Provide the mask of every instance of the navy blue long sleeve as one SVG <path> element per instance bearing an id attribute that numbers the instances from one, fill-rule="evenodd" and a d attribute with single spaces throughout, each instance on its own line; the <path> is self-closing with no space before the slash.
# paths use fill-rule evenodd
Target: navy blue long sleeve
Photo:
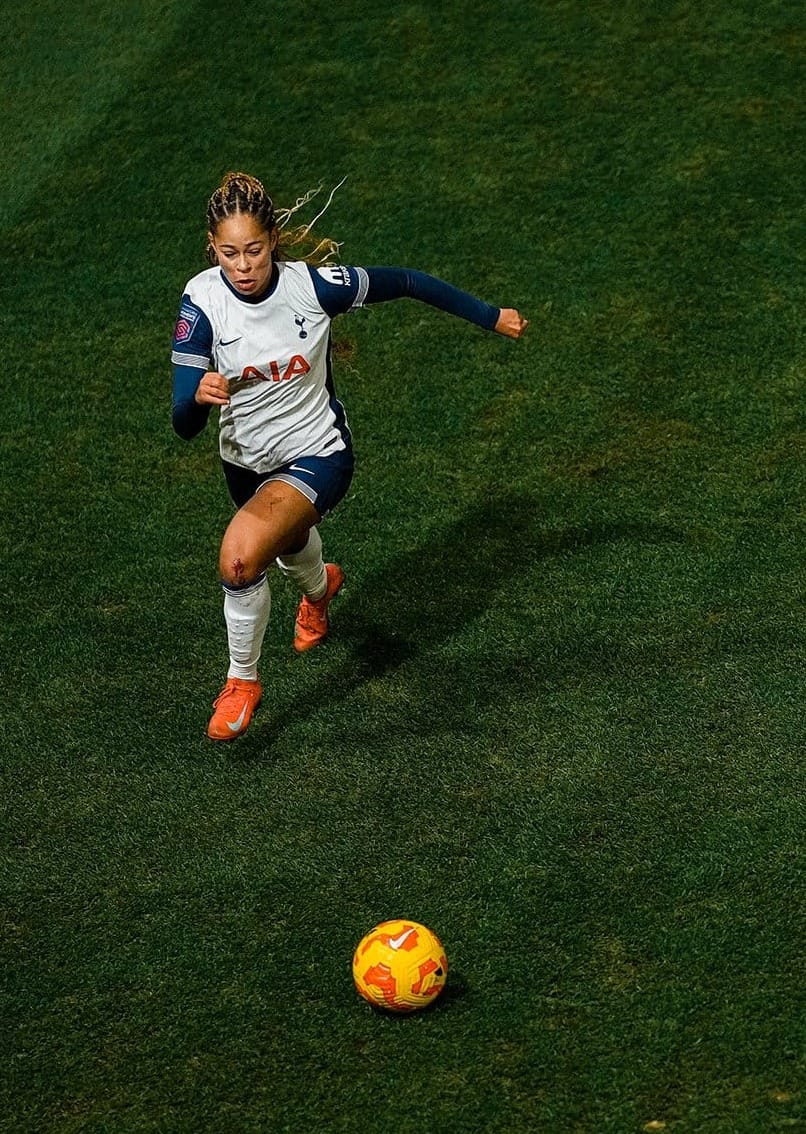
<path id="1" fill-rule="evenodd" d="M 487 330 L 494 330 L 500 314 L 500 309 L 492 306 L 472 295 L 442 280 L 417 270 L 392 267 L 373 267 L 367 269 L 369 286 L 365 302 L 370 304 L 402 298 L 410 298 L 421 301 L 455 316 L 465 319 Z"/>
<path id="2" fill-rule="evenodd" d="M 204 370 L 187 366 L 173 365 L 173 389 L 172 424 L 176 433 L 185 440 L 190 440 L 201 432 L 206 425 L 212 406 L 198 404 L 195 400 L 195 393 Z"/>

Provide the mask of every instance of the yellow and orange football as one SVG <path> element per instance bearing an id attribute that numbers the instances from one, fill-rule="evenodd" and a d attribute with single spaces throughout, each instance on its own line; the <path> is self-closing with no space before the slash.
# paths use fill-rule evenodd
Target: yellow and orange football
<path id="1" fill-rule="evenodd" d="M 353 978 L 358 992 L 373 1006 L 401 1013 L 414 1011 L 432 1003 L 441 992 L 447 979 L 448 967 L 446 955 L 440 940 L 430 929 L 414 921 L 403 919 L 383 921 L 363 937 L 356 948 L 353 960 Z"/>

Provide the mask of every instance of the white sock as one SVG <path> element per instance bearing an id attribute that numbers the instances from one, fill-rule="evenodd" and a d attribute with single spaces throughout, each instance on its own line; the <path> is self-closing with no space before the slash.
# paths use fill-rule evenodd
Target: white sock
<path id="1" fill-rule="evenodd" d="M 268 622 L 271 604 L 271 596 L 265 572 L 257 580 L 243 588 L 230 588 L 224 584 L 224 614 L 227 630 L 230 659 L 228 677 L 236 677 L 245 680 L 257 680 L 257 664 L 261 654 L 263 640 Z"/>
<path id="2" fill-rule="evenodd" d="M 276 560 L 278 566 L 285 576 L 291 580 L 298 590 L 315 602 L 325 596 L 327 588 L 327 578 L 322 553 L 322 542 L 317 527 L 310 528 L 307 544 L 301 552 L 291 555 L 286 555 L 281 559 Z"/>

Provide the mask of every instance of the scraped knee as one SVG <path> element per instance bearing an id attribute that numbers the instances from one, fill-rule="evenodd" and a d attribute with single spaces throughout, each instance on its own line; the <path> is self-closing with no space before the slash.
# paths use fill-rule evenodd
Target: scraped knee
<path id="1" fill-rule="evenodd" d="M 222 583 L 231 588 L 240 588 L 248 585 L 261 574 L 262 567 L 256 562 L 252 562 L 248 555 L 227 554 L 223 548 L 219 561 L 219 572 Z"/>

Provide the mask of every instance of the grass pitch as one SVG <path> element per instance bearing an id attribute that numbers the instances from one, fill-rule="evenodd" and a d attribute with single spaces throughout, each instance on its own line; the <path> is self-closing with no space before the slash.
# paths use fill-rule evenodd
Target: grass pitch
<path id="1" fill-rule="evenodd" d="M 6 389 L 0 481 L 2 652 L 7 702 L 0 729 L 3 769 L 1 1130 L 11 1134 L 362 1131 L 744 1134 L 803 1128 L 803 637 L 803 34 L 790 3 L 480 5 L 293 3 L 275 11 L 169 2 L 86 6 L 7 3 L 2 95 L 1 303 Z M 530 317 L 528 337 L 511 344 L 412 303 L 388 305 L 339 321 L 344 356 L 336 380 L 354 432 L 359 464 L 351 495 L 322 527 L 327 551 L 349 575 L 327 646 L 301 659 L 290 648 L 295 599 L 278 576 L 263 667 L 266 701 L 247 737 L 222 751 L 202 736 L 226 663 L 215 561 L 228 510 L 212 433 L 186 446 L 169 429 L 169 338 L 183 282 L 202 265 L 205 199 L 228 167 L 255 171 L 285 205 L 312 186 L 348 178 L 324 220 L 348 263 L 418 266 Z M 372 1013 L 351 988 L 352 947 L 381 918 L 403 915 L 433 926 L 449 952 L 450 984 L 433 1010 L 402 1020 Z"/>

